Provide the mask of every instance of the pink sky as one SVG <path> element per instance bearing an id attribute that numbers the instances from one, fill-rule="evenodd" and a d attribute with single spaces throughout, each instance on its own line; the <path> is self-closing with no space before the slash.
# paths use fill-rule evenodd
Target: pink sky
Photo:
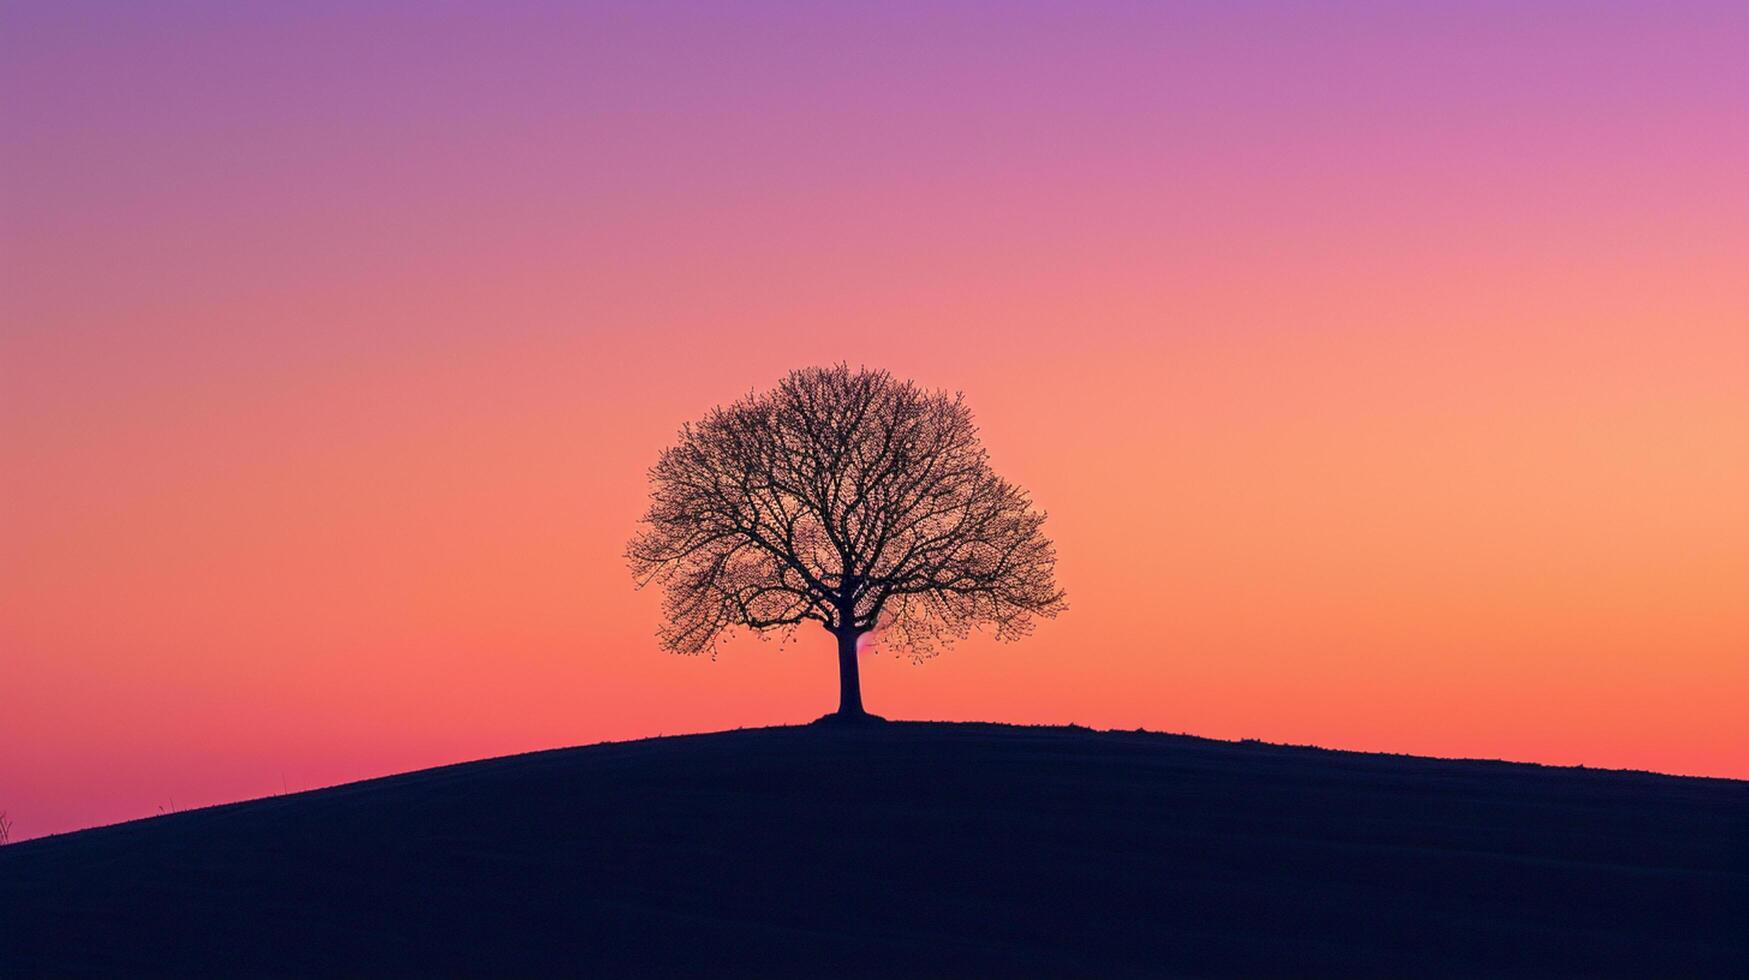
<path id="1" fill-rule="evenodd" d="M 657 652 L 655 595 L 634 593 L 619 554 L 643 505 L 644 471 L 681 422 L 799 366 L 849 360 L 967 393 L 997 464 L 1048 509 L 1072 609 L 1016 647 L 973 641 L 921 666 L 876 656 L 864 670 L 868 706 L 894 717 L 1066 722 L 1397 751 L 1749 777 L 1749 60 L 1749 12 L 1741 4 L 1139 5 L 836 6 L 302 5 L 288 9 L 11 3 L 0 20 L 0 460 L 0 801 L 21 837 L 409 768 L 524 749 L 813 718 L 835 704 L 831 638 L 807 635 L 786 650 L 744 639 L 714 662 Z"/>

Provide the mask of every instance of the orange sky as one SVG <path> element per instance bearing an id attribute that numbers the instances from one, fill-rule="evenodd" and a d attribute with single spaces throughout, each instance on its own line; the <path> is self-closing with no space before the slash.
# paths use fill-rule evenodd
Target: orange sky
<path id="1" fill-rule="evenodd" d="M 222 10 L 92 15 L 18 8 L 0 39 L 4 99 L 0 312 L 0 799 L 22 836 L 531 747 L 811 719 L 836 704 L 831 638 L 807 632 L 789 649 L 739 639 L 715 662 L 656 651 L 657 596 L 635 592 L 619 555 L 644 504 L 644 471 L 680 423 L 798 366 L 848 360 L 967 393 L 996 464 L 1047 508 L 1071 610 L 1017 646 L 972 641 L 920 666 L 874 656 L 863 676 L 868 707 L 893 717 L 1070 722 L 1369 749 L 1749 776 L 1749 67 L 1749 13 L 1726 4 L 1660 6 L 1657 14 L 1479 6 L 1231 16 L 1210 8 L 1020 8 L 1005 22 L 752 8 L 714 19 L 657 8 L 596 19 L 531 3 L 486 18 L 324 10 L 264 22 Z"/>

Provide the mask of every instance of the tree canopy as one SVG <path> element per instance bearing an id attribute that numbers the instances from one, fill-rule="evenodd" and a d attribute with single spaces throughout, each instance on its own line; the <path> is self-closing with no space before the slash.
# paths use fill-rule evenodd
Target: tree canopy
<path id="1" fill-rule="evenodd" d="M 651 504 L 627 554 L 640 585 L 657 581 L 665 590 L 662 644 L 670 650 L 692 653 L 710 650 L 725 632 L 739 626 L 764 631 L 814 621 L 840 637 L 879 629 L 883 644 L 922 658 L 976 628 L 991 627 L 1000 639 L 1014 639 L 1030 633 L 1036 616 L 1055 616 L 1066 604 L 1054 581 L 1055 551 L 1026 492 L 993 473 L 963 395 L 927 390 L 884 372 L 842 366 L 796 370 L 772 389 L 711 410 L 700 422 L 685 424 L 651 471 Z"/>

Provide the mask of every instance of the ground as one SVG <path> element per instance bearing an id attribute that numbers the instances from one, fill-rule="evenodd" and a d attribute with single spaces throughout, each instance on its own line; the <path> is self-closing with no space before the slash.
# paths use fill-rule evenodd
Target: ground
<path id="1" fill-rule="evenodd" d="M 0 975 L 935 976 L 1749 976 L 1749 783 L 1489 762 L 1437 760 L 1085 729 L 903 723 L 880 726 L 774 728 L 599 745 L 481 761 L 0 847 Z"/>

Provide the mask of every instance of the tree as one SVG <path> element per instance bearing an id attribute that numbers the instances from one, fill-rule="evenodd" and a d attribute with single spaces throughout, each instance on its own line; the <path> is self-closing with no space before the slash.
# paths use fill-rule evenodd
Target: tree
<path id="1" fill-rule="evenodd" d="M 859 639 L 878 629 L 882 644 L 924 659 L 977 627 L 1008 641 L 1030 634 L 1036 617 L 1055 617 L 1066 605 L 1054 581 L 1055 552 L 1025 491 L 993 474 L 963 395 L 923 389 L 884 372 L 839 366 L 794 371 L 769 392 L 754 393 L 687 425 L 651 470 L 651 504 L 626 555 L 640 588 L 654 581 L 664 588 L 662 645 L 678 653 L 713 652 L 720 637 L 737 628 L 790 631 L 814 621 L 836 638 L 840 685 L 839 720 L 864 720 L 858 665 Z"/>

